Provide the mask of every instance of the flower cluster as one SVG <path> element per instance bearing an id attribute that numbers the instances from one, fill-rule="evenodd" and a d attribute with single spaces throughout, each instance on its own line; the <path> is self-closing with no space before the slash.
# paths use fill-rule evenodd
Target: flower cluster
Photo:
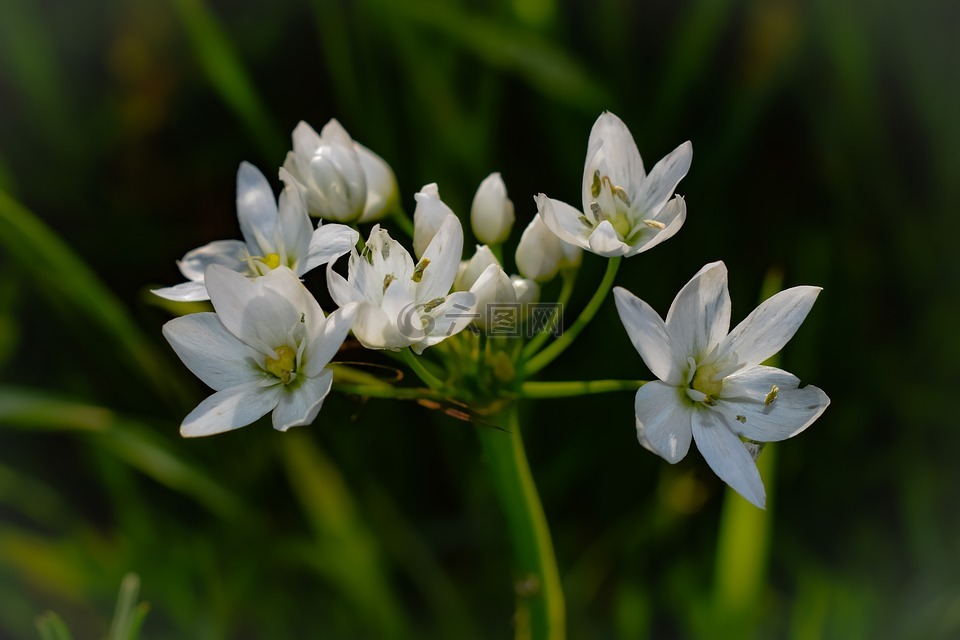
<path id="1" fill-rule="evenodd" d="M 610 290 L 620 260 L 649 250 L 676 234 L 686 219 L 686 203 L 675 191 L 691 166 L 692 146 L 686 141 L 646 172 L 632 134 L 617 116 L 604 112 L 590 131 L 581 186 L 582 209 L 540 194 L 535 198 L 537 212 L 520 236 L 512 261 L 518 274 L 511 275 L 503 258 L 503 245 L 511 236 L 517 213 L 500 173 L 492 173 L 479 184 L 468 216 L 477 244 L 472 256 L 464 260 L 464 231 L 458 215 L 443 201 L 437 184 L 427 184 L 416 194 L 412 226 L 401 207 L 396 178 L 387 162 L 356 141 L 333 119 L 319 133 L 302 121 L 293 132 L 292 147 L 277 175 L 284 186 L 278 200 L 267 178 L 251 164 L 242 163 L 237 174 L 237 214 L 243 240 L 220 240 L 188 252 L 178 264 L 186 282 L 154 292 L 173 301 L 210 301 L 214 310 L 169 320 L 162 332 L 187 367 L 215 391 L 184 419 L 181 431 L 184 436 L 210 435 L 247 425 L 270 413 L 276 430 L 312 423 L 335 380 L 329 365 L 350 331 L 364 348 L 397 351 L 431 389 L 469 404 L 522 397 L 524 381 L 562 352 L 588 322 Z M 693 440 L 716 474 L 758 507 L 765 503 L 764 489 L 754 462 L 755 443 L 787 439 L 808 427 L 830 403 L 824 392 L 762 362 L 780 350 L 798 329 L 820 291 L 815 287 L 794 287 L 771 297 L 731 331 L 726 266 L 718 261 L 704 266 L 678 294 L 665 319 L 625 288 L 612 289 L 627 334 L 656 380 L 634 385 L 637 437 L 642 445 L 674 464 L 686 455 Z M 556 276 L 563 281 L 558 304 L 567 300 L 585 251 L 610 259 L 607 274 L 579 319 L 551 343 L 530 312 Z M 325 264 L 327 290 L 338 308 L 327 316 L 299 277 Z M 503 309 L 516 309 L 513 321 L 528 325 L 527 343 L 496 338 L 490 323 L 504 321 Z M 412 254 L 383 226 L 391 216 L 412 240 Z M 420 360 L 425 349 L 447 342 L 430 361 Z M 373 223 L 362 238 L 358 226 Z"/>

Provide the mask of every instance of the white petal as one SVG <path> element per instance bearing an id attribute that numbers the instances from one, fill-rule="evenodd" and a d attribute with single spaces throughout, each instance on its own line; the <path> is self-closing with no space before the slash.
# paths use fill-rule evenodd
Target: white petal
<path id="1" fill-rule="evenodd" d="M 708 464 L 718 476 L 750 502 L 759 508 L 764 508 L 765 500 L 765 490 L 755 462 L 744 444 L 735 433 L 726 426 L 721 415 L 706 408 L 698 408 L 693 414 L 693 435 L 699 450 Z"/>
<path id="2" fill-rule="evenodd" d="M 831 402 L 823 391 L 811 385 L 798 389 L 799 379 L 789 373 L 773 367 L 759 366 L 725 378 L 718 407 L 723 409 L 728 423 L 737 433 L 755 441 L 764 442 L 780 441 L 794 436 L 803 431 L 819 417 Z M 774 384 L 779 389 L 773 392 Z"/>
<path id="3" fill-rule="evenodd" d="M 656 214 L 671 197 L 679 182 L 688 173 L 692 160 L 692 144 L 688 141 L 682 144 L 656 164 L 640 186 L 633 205 L 646 216 Z"/>
<path id="4" fill-rule="evenodd" d="M 589 237 L 588 248 L 592 252 L 605 257 L 624 256 L 631 248 L 622 240 L 608 220 L 603 220 L 593 231 Z"/>
<path id="5" fill-rule="evenodd" d="M 260 256 L 266 255 L 273 244 L 274 231 L 277 225 L 278 209 L 273 191 L 269 183 L 261 171 L 248 162 L 242 162 L 237 175 L 237 206 L 238 218 L 242 234 L 251 252 Z"/>
<path id="6" fill-rule="evenodd" d="M 249 255 L 246 243 L 238 240 L 222 240 L 213 242 L 188 252 L 178 263 L 178 267 L 183 275 L 190 280 L 202 282 L 206 268 L 212 264 L 220 264 L 232 270 L 244 273 L 247 269 L 247 259 Z"/>
<path id="7" fill-rule="evenodd" d="M 368 302 L 362 302 L 358 309 L 356 319 L 353 326 L 353 333 L 363 346 L 370 349 L 398 349 L 408 346 L 415 341 L 401 334 L 397 327 L 399 321 L 397 317 L 389 317 L 380 307 Z"/>
<path id="8" fill-rule="evenodd" d="M 518 302 L 513 283 L 510 278 L 498 264 L 491 264 L 481 275 L 470 289 L 470 293 L 474 294 L 476 301 L 476 317 L 475 322 L 479 328 L 483 328 L 487 326 L 488 305 L 496 303 L 505 303 L 510 304 Z"/>
<path id="9" fill-rule="evenodd" d="M 638 441 L 645 447 L 673 464 L 682 459 L 688 452 L 692 434 L 691 428 L 692 408 L 687 404 L 680 388 L 657 381 L 652 381 L 639 388 L 635 398 L 636 424 Z"/>
<path id="10" fill-rule="evenodd" d="M 308 159 L 322 143 L 320 137 L 312 127 L 304 121 L 300 121 L 294 130 L 292 136 L 293 148 L 293 152 L 297 155 Z"/>
<path id="11" fill-rule="evenodd" d="M 176 318 L 167 322 L 162 330 L 164 336 L 187 368 L 211 388 L 218 391 L 241 384 L 264 379 L 267 375 L 258 365 L 248 347 L 225 328 L 215 313 L 203 312 Z"/>
<path id="12" fill-rule="evenodd" d="M 350 283 L 334 270 L 334 262 L 329 262 L 327 269 L 327 286 L 331 297 L 338 306 L 344 306 L 351 302 L 359 302 L 365 300 L 365 298 L 360 290 Z"/>
<path id="13" fill-rule="evenodd" d="M 714 262 L 706 265 L 681 289 L 672 304 L 666 318 L 667 330 L 675 347 L 682 353 L 700 363 L 712 348 L 719 344 L 729 331 L 731 303 L 727 286 L 727 270 L 723 262 Z"/>
<path id="14" fill-rule="evenodd" d="M 320 135 L 322 143 L 332 144 L 333 143 L 352 147 L 354 143 L 348 132 L 345 129 L 335 118 L 331 118 L 322 129 Z"/>
<path id="15" fill-rule="evenodd" d="M 463 233 L 460 220 L 452 214 L 446 217 L 422 255 L 421 262 L 429 261 L 422 273 L 419 285 L 416 289 L 416 302 L 426 303 L 436 298 L 444 296 L 449 292 L 456 277 L 463 249 Z"/>
<path id="16" fill-rule="evenodd" d="M 541 216 L 537 213 L 522 234 L 515 253 L 515 259 L 518 269 L 525 277 L 545 283 L 555 277 L 563 262 L 563 246 L 572 246 L 561 241 L 544 223 Z"/>
<path id="17" fill-rule="evenodd" d="M 261 278 L 250 280 L 236 273 L 214 264 L 206 271 L 206 284 L 214 307 L 226 329 L 244 342 L 262 353 L 271 354 L 275 348 L 289 343 L 289 331 L 299 320 L 301 309 L 297 309 L 292 302 L 279 293 L 265 288 L 264 281 L 278 273 L 293 273 L 282 267 Z"/>
<path id="18" fill-rule="evenodd" d="M 454 282 L 454 289 L 460 291 L 465 291 L 470 289 L 476 282 L 480 276 L 489 266 L 494 265 L 499 266 L 499 262 L 490 248 L 486 245 L 477 245 L 476 250 L 474 254 L 469 261 L 461 262 L 457 275 Z"/>
<path id="19" fill-rule="evenodd" d="M 254 422 L 277 406 L 281 384 L 265 386 L 258 382 L 250 382 L 219 391 L 208 397 L 189 413 L 181 425 L 180 432 L 183 437 L 193 437 L 213 435 L 242 427 Z"/>
<path id="20" fill-rule="evenodd" d="M 583 185 L 584 208 L 588 207 L 592 197 L 591 190 L 595 171 L 600 170 L 601 174 L 609 177 L 614 184 L 627 189 L 640 183 L 645 175 L 643 163 L 633 137 L 626 125 L 615 115 L 609 112 L 604 112 L 593 125 L 589 139 L 587 161 L 584 168 Z"/>
<path id="21" fill-rule="evenodd" d="M 434 182 L 425 186 L 414 196 L 417 203 L 414 212 L 414 250 L 417 257 L 423 256 L 426 249 L 437 232 L 448 216 L 456 214 L 440 199 L 438 187 Z"/>
<path id="22" fill-rule="evenodd" d="M 675 196 L 650 219 L 666 226 L 660 230 L 648 227 L 641 229 L 641 233 L 632 239 L 630 250 L 626 253 L 627 257 L 649 250 L 674 236 L 684 224 L 686 216 L 686 207 L 684 198 L 680 196 Z M 641 219 L 637 224 L 647 226 Z"/>
<path id="23" fill-rule="evenodd" d="M 521 276 L 513 275 L 510 278 L 517 301 L 524 305 L 536 303 L 540 298 L 540 287 L 538 283 L 532 279 L 522 278 Z"/>
<path id="24" fill-rule="evenodd" d="M 426 337 L 411 346 L 412 350 L 419 355 L 427 347 L 434 345 L 463 330 L 476 318 L 476 298 L 471 292 L 455 292 L 446 297 L 445 301 L 430 313 L 425 327 Z"/>
<path id="25" fill-rule="evenodd" d="M 380 218 L 391 210 L 396 205 L 398 197 L 398 187 L 395 175 L 388 163 L 379 156 L 359 143 L 353 143 L 365 175 L 367 187 L 367 195 L 364 211 L 359 219 L 361 223 L 371 222 Z"/>
<path id="26" fill-rule="evenodd" d="M 822 289 L 818 287 L 806 286 L 798 286 L 778 293 L 762 303 L 727 336 L 720 346 L 720 358 L 735 355 L 739 363 L 743 363 L 748 368 L 758 364 L 780 351 L 793 336 L 805 318 Z"/>
<path id="27" fill-rule="evenodd" d="M 277 406 L 274 410 L 272 418 L 274 429 L 284 432 L 295 426 L 303 426 L 311 424 L 315 420 L 325 398 L 329 393 L 332 385 L 333 377 L 332 371 L 324 370 L 316 377 L 304 377 L 295 388 L 282 388 Z"/>
<path id="28" fill-rule="evenodd" d="M 345 225 L 331 223 L 325 224 L 321 222 L 312 233 L 309 244 L 307 258 L 299 264 L 298 275 L 303 275 L 316 267 L 333 261 L 355 248 L 359 239 L 359 233 L 354 229 Z"/>
<path id="29" fill-rule="evenodd" d="M 309 377 L 316 377 L 337 353 L 355 322 L 357 317 L 359 303 L 352 303 L 331 313 L 324 321 L 318 335 L 312 336 L 308 351 L 304 355 L 304 363 L 303 374 Z"/>
<path id="30" fill-rule="evenodd" d="M 665 324 L 658 314 L 645 302 L 622 287 L 615 287 L 613 291 L 617 310 L 629 337 L 650 371 L 662 381 L 675 386 L 685 383 L 684 371 L 687 366 L 685 356 L 674 348 Z"/>
<path id="31" fill-rule="evenodd" d="M 414 271 L 414 263 L 409 253 L 399 242 L 392 238 L 386 230 L 375 224 L 365 245 L 369 250 L 370 263 L 373 269 L 368 272 L 359 272 L 371 277 L 375 280 L 362 285 L 365 291 L 373 294 L 378 288 L 382 294 L 384 277 L 391 274 L 396 280 L 402 282 L 404 287 L 409 288 Z M 351 269 L 351 280 L 354 274 Z"/>
<path id="32" fill-rule="evenodd" d="M 557 236 L 562 240 L 585 249 L 589 249 L 589 237 L 594 229 L 581 221 L 583 214 L 572 206 L 563 202 L 549 198 L 543 194 L 539 194 L 536 199 L 538 210 L 544 224 Z"/>
<path id="33" fill-rule="evenodd" d="M 281 168 L 280 176 L 285 186 L 279 198 L 277 226 L 274 232 L 275 237 L 274 246 L 281 259 L 281 263 L 292 268 L 295 264 L 299 271 L 299 265 L 307 256 L 313 229 L 303 198 L 294 180 L 287 171 Z"/>
<path id="34" fill-rule="evenodd" d="M 202 282 L 188 282 L 169 287 L 151 290 L 153 294 L 166 299 L 179 302 L 187 302 L 204 301 L 209 300 L 209 296 L 206 290 L 205 284 Z"/>

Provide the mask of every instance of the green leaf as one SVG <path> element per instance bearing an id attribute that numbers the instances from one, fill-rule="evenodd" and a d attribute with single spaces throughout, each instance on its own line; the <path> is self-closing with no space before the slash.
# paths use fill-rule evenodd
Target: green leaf
<path id="1" fill-rule="evenodd" d="M 72 640 L 72 637 L 66 625 L 60 617 L 51 610 L 40 615 L 35 622 L 39 633 L 42 640 Z"/>

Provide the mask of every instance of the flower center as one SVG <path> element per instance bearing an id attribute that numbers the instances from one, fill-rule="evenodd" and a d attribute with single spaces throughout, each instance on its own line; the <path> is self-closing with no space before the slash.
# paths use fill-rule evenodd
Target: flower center
<path id="1" fill-rule="evenodd" d="M 593 221 L 584 216 L 582 221 L 592 228 L 604 220 L 608 220 L 622 241 L 626 239 L 632 234 L 633 226 L 629 217 L 631 203 L 629 195 L 626 190 L 621 186 L 614 184 L 609 176 L 601 176 L 599 169 L 594 172 L 591 188 L 591 196 L 596 199 L 590 203 L 590 212 L 593 217 Z"/>
<path id="2" fill-rule="evenodd" d="M 280 258 L 279 254 L 275 253 L 270 253 L 263 257 L 262 262 L 272 270 L 277 268 L 280 264 Z"/>
<path id="3" fill-rule="evenodd" d="M 275 359 L 269 356 L 266 357 L 264 366 L 265 370 L 278 378 L 285 384 L 289 384 L 293 378 L 296 371 L 296 351 L 288 346 L 284 345 L 276 348 L 277 358 Z"/>
<path id="4" fill-rule="evenodd" d="M 723 387 L 723 377 L 719 375 L 720 371 L 716 365 L 707 365 L 698 367 L 695 372 L 690 383 L 690 388 L 698 392 L 704 396 L 700 401 L 711 406 L 715 404 L 718 400 Z"/>

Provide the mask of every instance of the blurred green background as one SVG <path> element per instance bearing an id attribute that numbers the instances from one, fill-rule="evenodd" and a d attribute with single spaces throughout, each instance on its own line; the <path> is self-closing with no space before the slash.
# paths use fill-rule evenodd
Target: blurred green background
<path id="1" fill-rule="evenodd" d="M 501 171 L 518 210 L 513 242 L 534 212 L 538 191 L 577 204 L 588 129 L 602 110 L 612 110 L 630 126 L 648 167 L 686 138 L 695 145 L 693 168 L 678 190 L 687 197 L 689 221 L 673 240 L 625 263 L 617 280 L 664 313 L 677 290 L 708 260 L 727 262 L 736 322 L 754 307 L 769 268 L 782 271 L 785 286 L 816 283 L 825 289 L 806 323 L 782 355 L 781 366 L 827 391 L 834 403 L 807 433 L 763 452 L 770 508 L 764 514 L 737 506 L 695 452 L 674 468 L 636 445 L 630 393 L 528 404 L 528 453 L 554 535 L 572 638 L 960 638 L 960 431 L 955 410 L 960 355 L 957 238 L 960 233 L 960 14 L 955 3 L 854 0 L 721 0 L 638 2 L 377 0 L 292 2 L 3 0 L 0 9 L 0 358 L 0 638 L 35 638 L 35 616 L 55 609 L 80 638 L 105 637 L 121 576 L 136 571 L 151 607 L 142 638 L 509 638 L 512 612 L 508 542 L 471 426 L 411 404 L 331 396 L 314 426 L 280 436 L 264 424 L 203 441 L 180 440 L 178 422 L 207 392 L 163 345 L 159 327 L 169 316 L 146 289 L 181 281 L 174 260 L 212 239 L 239 238 L 234 205 L 235 169 L 248 159 L 274 178 L 299 119 L 320 127 L 332 116 L 394 166 L 408 213 L 418 188 L 436 180 L 446 201 L 465 217 L 476 185 L 491 171 Z M 648 375 L 608 303 L 581 339 L 543 377 L 636 378 Z M 573 307 L 584 304 L 604 268 L 600 258 L 586 256 Z M 322 274 L 307 279 L 322 293 Z"/>

